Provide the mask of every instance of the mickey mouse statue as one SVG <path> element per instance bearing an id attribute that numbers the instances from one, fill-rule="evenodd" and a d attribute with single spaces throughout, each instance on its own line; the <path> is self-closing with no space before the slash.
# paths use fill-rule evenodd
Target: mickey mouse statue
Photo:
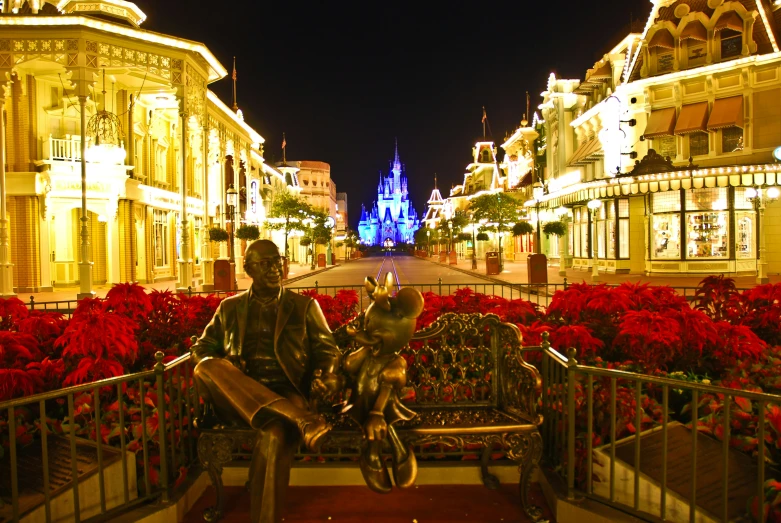
<path id="1" fill-rule="evenodd" d="M 422 312 L 424 303 L 421 293 L 411 288 L 400 289 L 395 296 L 390 296 L 396 280 L 389 271 L 382 285 L 370 276 L 365 279 L 365 287 L 371 302 L 365 312 L 362 329 L 348 328 L 348 332 L 362 346 L 344 358 L 343 368 L 352 379 L 354 389 L 346 409 L 347 414 L 364 428 L 364 442 L 360 459 L 360 468 L 367 486 L 378 493 L 389 493 L 393 487 L 382 454 L 383 443 L 387 437 L 391 449 L 393 477 L 397 487 L 405 488 L 414 484 L 417 474 L 417 463 L 411 448 L 405 448 L 392 424 L 400 420 L 410 420 L 417 415 L 401 403 L 400 394 L 406 383 L 406 361 L 398 352 L 408 343 L 415 331 L 416 319 Z"/>

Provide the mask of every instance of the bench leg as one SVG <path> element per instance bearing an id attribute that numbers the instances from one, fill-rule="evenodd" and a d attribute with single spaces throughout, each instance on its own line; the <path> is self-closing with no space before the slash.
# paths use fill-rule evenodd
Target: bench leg
<path id="1" fill-rule="evenodd" d="M 507 437 L 511 444 L 507 456 L 519 463 L 520 478 L 519 485 L 521 505 L 527 515 L 534 521 L 539 521 L 542 517 L 542 512 L 539 507 L 531 505 L 529 499 L 529 490 L 532 472 L 539 462 L 542 454 L 542 440 L 538 431 L 530 434 L 513 434 Z"/>
<path id="2" fill-rule="evenodd" d="M 203 514 L 204 521 L 211 523 L 219 521 L 224 516 L 224 492 L 221 474 L 222 474 L 222 467 L 220 467 L 210 464 L 207 469 L 208 472 L 216 493 L 216 502 L 214 506 L 204 509 Z"/>
<path id="3" fill-rule="evenodd" d="M 491 490 L 498 490 L 500 483 L 497 477 L 489 472 L 488 465 L 493 449 L 492 443 L 488 443 L 483 448 L 480 461 L 481 471 L 481 477 L 485 487 Z"/>

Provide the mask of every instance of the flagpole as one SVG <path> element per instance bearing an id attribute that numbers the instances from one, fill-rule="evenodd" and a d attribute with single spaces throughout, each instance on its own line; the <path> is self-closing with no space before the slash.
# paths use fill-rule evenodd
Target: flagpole
<path id="1" fill-rule="evenodd" d="M 236 62 L 236 58 L 234 55 L 233 60 L 233 70 L 232 74 L 233 86 L 233 107 L 234 112 L 238 112 L 237 97 L 237 79 Z"/>
<path id="2" fill-rule="evenodd" d="M 486 136 L 486 126 L 485 128 L 486 114 L 485 108 L 484 106 L 482 107 L 483 113 L 482 118 L 483 138 L 487 137 Z"/>
<path id="3" fill-rule="evenodd" d="M 286 165 L 286 142 L 285 133 L 283 132 L 282 150 L 283 154 L 283 164 Z"/>

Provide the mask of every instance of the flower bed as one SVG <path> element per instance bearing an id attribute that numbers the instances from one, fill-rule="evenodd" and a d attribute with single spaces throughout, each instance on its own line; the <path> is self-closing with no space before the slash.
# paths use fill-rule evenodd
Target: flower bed
<path id="1" fill-rule="evenodd" d="M 627 283 L 619 286 L 575 284 L 555 294 L 546 310 L 524 299 L 510 300 L 462 289 L 447 297 L 425 292 L 425 308 L 418 320 L 418 329 L 428 325 L 447 312 L 496 314 L 504 321 L 515 323 L 522 331 L 525 345 L 540 345 L 542 332 L 547 332 L 553 348 L 576 347 L 579 363 L 736 388 L 781 395 L 781 285 L 763 285 L 738 293 L 732 280 L 712 276 L 702 281 L 691 304 L 669 287 Z M 0 401 L 152 368 L 155 352 L 162 350 L 166 362 L 188 351 L 190 336 L 200 334 L 222 299 L 212 296 L 189 296 L 155 291 L 148 294 L 139 285 L 127 284 L 114 287 L 105 300 L 82 300 L 70 321 L 55 313 L 28 311 L 20 300 L 0 300 Z M 123 435 L 115 420 L 121 407 L 134 425 L 125 437 L 128 449 L 138 451 L 143 430 L 154 443 L 156 420 L 154 385 L 142 396 L 130 386 L 120 396 L 101 395 L 102 440 L 117 445 Z M 757 438 L 759 418 L 758 407 L 739 398 L 730 402 L 731 446 L 754 455 L 762 450 L 771 466 L 781 461 L 781 405 L 767 405 L 764 415 L 766 439 L 761 445 Z M 581 485 L 586 473 L 582 463 L 589 436 L 594 446 L 609 443 L 609 379 L 594 379 L 594 434 L 587 434 L 584 382 L 576 383 L 577 477 Z M 635 389 L 619 379 L 616 439 L 661 423 L 660 391 L 644 385 L 639 406 L 635 402 Z M 332 297 L 305 291 L 318 301 L 333 331 L 357 314 L 358 294 L 345 290 Z M 720 439 L 725 398 L 703 394 L 698 405 L 697 429 Z M 33 410 L 17 410 L 17 440 L 22 444 L 31 441 L 42 425 Z M 91 421 L 92 395 L 77 398 L 77 434 L 95 439 Z M 670 417 L 690 424 L 691 395 L 670 392 Z M 66 409 L 47 411 L 46 427 L 57 434 L 71 430 L 64 422 Z M 767 481 L 768 510 L 781 515 L 781 482 Z M 8 445 L 6 412 L 0 412 L 0 452 Z M 178 375 L 175 387 L 187 388 L 191 378 L 185 373 Z M 641 427 L 635 427 L 637 408 L 641 408 Z M 177 438 L 188 437 L 181 424 Z M 141 425 L 141 408 L 146 418 L 146 427 Z M 529 353 L 529 360 L 534 363 L 536 353 Z"/>

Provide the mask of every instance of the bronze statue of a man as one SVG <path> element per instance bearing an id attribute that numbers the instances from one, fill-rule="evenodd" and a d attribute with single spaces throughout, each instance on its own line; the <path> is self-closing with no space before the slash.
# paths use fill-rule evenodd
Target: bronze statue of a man
<path id="1" fill-rule="evenodd" d="M 309 449 L 316 449 L 331 427 L 322 416 L 309 411 L 309 396 L 337 392 L 341 384 L 338 374 L 341 356 L 320 307 L 313 299 L 282 288 L 282 261 L 276 244 L 267 240 L 254 241 L 246 250 L 244 269 L 254 282 L 249 290 L 223 300 L 212 319 L 193 349 L 197 365 L 194 372 L 200 395 L 214 406 L 218 418 L 224 424 L 249 426 L 260 430 L 250 466 L 251 522 L 274 523 L 279 520 L 294 454 L 301 440 Z"/>

